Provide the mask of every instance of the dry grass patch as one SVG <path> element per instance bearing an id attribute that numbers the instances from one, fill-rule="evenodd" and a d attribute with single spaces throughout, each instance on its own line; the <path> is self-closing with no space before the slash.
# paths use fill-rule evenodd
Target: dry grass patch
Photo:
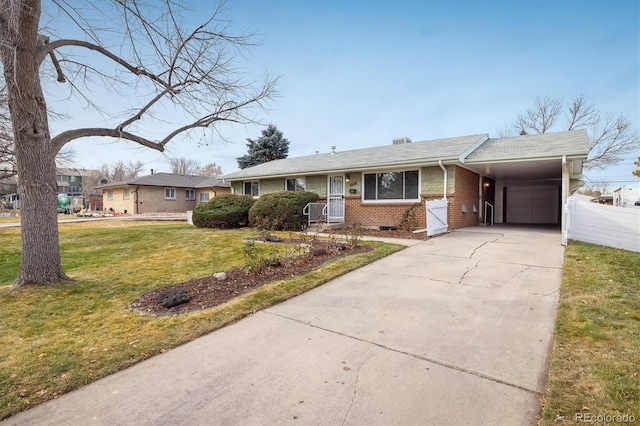
<path id="1" fill-rule="evenodd" d="M 308 274 L 270 284 L 246 294 L 228 303 L 211 309 L 173 317 L 147 317 L 136 314 L 128 307 L 135 298 L 156 288 L 212 274 L 213 269 L 225 270 L 243 266 L 245 245 L 241 238 L 255 235 L 252 229 L 222 231 L 196 228 L 182 224 L 104 221 L 60 225 L 62 261 L 65 271 L 77 281 L 49 287 L 25 288 L 14 293 L 8 290 L 18 272 L 20 249 L 19 228 L 0 231 L 0 256 L 4 267 L 0 271 L 0 418 L 4 418 L 184 343 L 261 309 L 317 286 L 349 271 L 399 250 L 400 246 L 373 242 L 374 251 L 336 260 Z"/>
<path id="2" fill-rule="evenodd" d="M 581 243 L 571 243 L 566 250 L 555 340 L 552 355 L 544 409 L 541 425 L 557 424 L 556 419 L 562 417 L 567 421 L 575 421 L 577 412 L 585 418 L 589 416 L 613 416 L 603 423 L 615 423 L 616 416 L 632 416 L 640 423 L 640 253 Z"/>

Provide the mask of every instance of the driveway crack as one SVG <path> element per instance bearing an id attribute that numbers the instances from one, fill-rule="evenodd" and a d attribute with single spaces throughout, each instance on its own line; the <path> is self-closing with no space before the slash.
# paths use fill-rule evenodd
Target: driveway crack
<path id="1" fill-rule="evenodd" d="M 539 396 L 543 396 L 542 392 L 514 383 L 477 371 L 442 361 L 415 354 L 397 349 L 369 340 L 326 328 L 304 321 L 266 310 L 262 312 L 305 325 L 314 328 L 364 343 L 370 344 L 386 350 L 438 365 L 445 368 L 468 374 L 487 380 L 507 386 L 528 392 Z"/>
<path id="2" fill-rule="evenodd" d="M 361 369 L 363 366 L 367 361 L 369 357 L 369 355 L 368 355 L 358 368 L 355 381 L 353 393 L 346 413 L 343 419 L 342 425 L 344 425 L 351 410 L 354 402 L 357 395 L 357 393 L 359 378 Z M 369 353 L 370 355 L 370 350 Z"/>

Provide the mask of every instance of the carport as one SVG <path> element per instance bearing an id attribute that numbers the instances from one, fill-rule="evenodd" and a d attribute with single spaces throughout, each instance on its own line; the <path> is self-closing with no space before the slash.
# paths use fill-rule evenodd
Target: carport
<path id="1" fill-rule="evenodd" d="M 566 229 L 562 206 L 566 204 L 569 194 L 581 185 L 582 165 L 588 150 L 584 143 L 587 138 L 586 131 L 574 131 L 550 134 L 534 135 L 526 137 L 490 139 L 477 149 L 460 160 L 465 166 L 480 174 L 481 221 L 498 223 L 528 225 L 556 225 Z"/>

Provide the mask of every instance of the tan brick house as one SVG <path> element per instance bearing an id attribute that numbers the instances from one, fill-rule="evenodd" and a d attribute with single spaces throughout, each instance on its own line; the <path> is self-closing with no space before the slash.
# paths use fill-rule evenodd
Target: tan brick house
<path id="1" fill-rule="evenodd" d="M 117 212 L 131 214 L 166 213 L 184 213 L 195 208 L 200 203 L 207 202 L 214 197 L 221 194 L 230 192 L 230 185 L 212 177 L 188 175 L 180 175 L 168 173 L 156 173 L 154 174 L 118 182 L 108 183 L 95 188 L 102 191 L 104 210 L 112 209 Z"/>
<path id="2" fill-rule="evenodd" d="M 588 136 L 585 130 L 491 139 L 487 134 L 414 142 L 407 138 L 395 139 L 391 145 L 276 160 L 226 175 L 222 179 L 231 185 L 233 193 L 257 196 L 271 192 L 287 190 L 305 190 L 318 193 L 325 205 L 323 221 L 356 223 L 367 227 L 397 226 L 410 209 L 422 228 L 441 222 L 445 230 L 477 225 L 482 222 L 559 225 L 564 224 L 562 209 L 570 190 L 579 187 L 583 163 L 589 150 Z"/>

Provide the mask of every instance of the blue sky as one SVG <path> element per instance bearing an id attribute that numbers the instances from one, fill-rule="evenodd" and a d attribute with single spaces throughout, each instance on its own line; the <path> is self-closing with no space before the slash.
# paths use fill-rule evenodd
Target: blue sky
<path id="1" fill-rule="evenodd" d="M 636 130 L 640 128 L 640 2 L 634 0 L 476 1 L 306 1 L 284 0 L 276 1 L 230 0 L 223 16 L 231 20 L 233 28 L 258 32 L 261 43 L 249 53 L 243 65 L 251 75 L 259 76 L 265 69 L 280 76 L 279 95 L 261 121 L 275 124 L 290 141 L 290 157 L 329 151 L 332 144 L 341 150 L 390 144 L 393 137 L 409 136 L 413 141 L 482 133 L 494 135 L 528 107 L 536 96 L 556 96 L 568 101 L 584 93 L 600 110 L 627 115 Z M 214 160 L 227 173 L 237 170 L 235 158 L 246 153 L 246 138 L 257 138 L 264 126 L 222 128 L 226 141 L 206 133 L 207 146 L 175 139 L 164 155 L 123 142 L 99 140 L 73 142 L 80 167 L 95 168 L 108 161 L 139 159 L 145 163 L 145 170 L 170 171 L 165 156 L 195 158 L 203 164 Z M 589 172 L 588 177 L 593 180 L 632 181 L 633 156 L 624 164 L 603 172 Z M 194 2 L 194 8 L 204 16 L 211 12 L 210 1 Z"/>

